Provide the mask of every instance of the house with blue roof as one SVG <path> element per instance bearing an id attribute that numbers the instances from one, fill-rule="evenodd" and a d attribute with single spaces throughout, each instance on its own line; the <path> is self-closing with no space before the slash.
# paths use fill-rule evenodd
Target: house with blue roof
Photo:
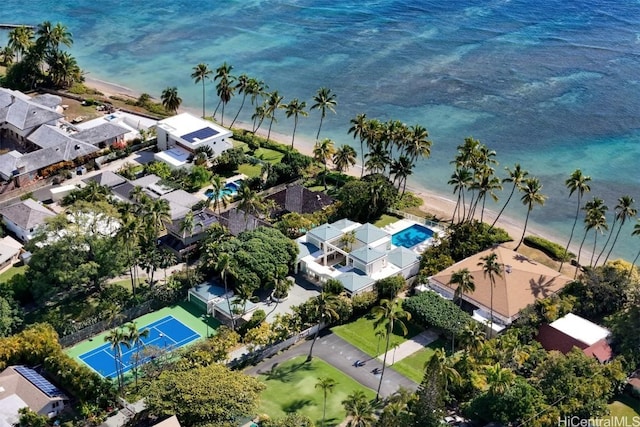
<path id="1" fill-rule="evenodd" d="M 312 282 L 320 286 L 332 278 L 341 282 L 347 294 L 351 296 L 372 290 L 378 280 L 397 275 L 410 279 L 418 274 L 420 258 L 418 254 L 404 247 L 395 247 L 392 243 L 392 235 L 370 223 L 362 224 L 347 219 L 343 219 L 332 223 L 318 226 L 296 240 L 299 250 L 295 272 L 301 272 Z"/>

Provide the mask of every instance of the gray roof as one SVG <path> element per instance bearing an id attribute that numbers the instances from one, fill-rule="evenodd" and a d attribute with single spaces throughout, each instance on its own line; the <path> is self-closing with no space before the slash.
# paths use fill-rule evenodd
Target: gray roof
<path id="1" fill-rule="evenodd" d="M 163 195 L 159 198 L 166 200 L 169 204 L 171 212 L 171 216 L 172 220 L 178 219 L 184 217 L 191 209 L 195 205 L 200 202 L 200 199 L 183 190 L 179 189 Z"/>
<path id="2" fill-rule="evenodd" d="M 297 245 L 298 245 L 299 251 L 297 258 L 297 261 L 299 261 L 305 257 L 319 251 L 319 248 L 311 243 L 302 241 L 296 241 Z"/>
<path id="3" fill-rule="evenodd" d="M 60 96 L 49 94 L 41 94 L 33 97 L 32 102 L 55 110 L 59 106 L 60 106 L 62 102 L 62 98 Z"/>
<path id="4" fill-rule="evenodd" d="M 94 181 L 100 185 L 112 188 L 116 186 L 126 182 L 126 179 L 115 173 L 111 171 L 106 171 L 101 173 L 87 178 L 82 181 L 88 184 L 88 183 Z"/>
<path id="5" fill-rule="evenodd" d="M 375 280 L 368 276 L 363 273 L 359 272 L 359 270 L 355 270 L 342 274 L 336 277 L 336 280 L 340 281 L 345 289 L 352 294 L 357 292 L 374 284 Z"/>
<path id="6" fill-rule="evenodd" d="M 70 140 L 75 141 L 74 137 L 57 127 L 48 125 L 41 126 L 28 136 L 28 140 L 42 148 L 46 148 L 57 147 L 66 143 Z"/>
<path id="7" fill-rule="evenodd" d="M 55 216 L 55 214 L 51 211 L 32 199 L 27 199 L 16 204 L 0 209 L 0 214 L 5 218 L 25 230 L 29 230 L 45 223 L 46 218 Z"/>
<path id="8" fill-rule="evenodd" d="M 366 244 L 371 244 L 379 240 L 390 236 L 390 234 L 373 225 L 369 223 L 367 223 L 355 229 L 355 235 L 356 239 Z"/>
<path id="9" fill-rule="evenodd" d="M 389 262 L 397 266 L 402 269 L 410 266 L 420 261 L 420 256 L 416 253 L 404 247 L 398 247 L 388 252 L 388 258 Z"/>
<path id="10" fill-rule="evenodd" d="M 18 92 L 0 88 L 0 122 L 6 121 L 20 130 L 27 130 L 48 123 L 55 121 L 63 117 L 53 109 L 37 103 L 30 100 L 28 96 Z"/>
<path id="11" fill-rule="evenodd" d="M 23 247 L 21 243 L 17 241 L 10 236 L 6 236 L 0 240 L 0 263 L 3 263 L 18 255 Z"/>
<path id="12" fill-rule="evenodd" d="M 219 219 L 220 223 L 227 228 L 232 235 L 236 236 L 245 231 L 253 230 L 261 226 L 271 226 L 270 224 L 250 214 L 246 215 L 244 211 L 236 208 L 222 213 L 221 217 Z"/>
<path id="13" fill-rule="evenodd" d="M 348 219 L 344 218 L 339 220 L 332 223 L 331 224 L 332 226 L 341 230 L 345 230 L 345 229 L 350 227 L 355 224 L 359 224 L 358 223 Z"/>
<path id="14" fill-rule="evenodd" d="M 219 223 L 218 217 L 216 213 L 209 209 L 203 209 L 193 213 L 194 228 L 191 234 L 194 236 L 204 232 L 215 223 Z M 181 230 L 184 217 L 182 218 L 174 219 L 167 227 L 174 235 L 182 237 L 182 232 Z"/>
<path id="15" fill-rule="evenodd" d="M 111 189 L 114 194 L 120 198 L 125 201 L 131 201 L 130 197 L 132 190 L 136 187 L 133 183 L 129 181 L 125 181 L 125 182 L 112 188 Z"/>
<path id="16" fill-rule="evenodd" d="M 161 180 L 161 178 L 154 174 L 150 174 L 137 179 L 130 182 L 135 186 L 140 186 L 144 188 L 145 188 L 151 185 L 156 184 Z"/>
<path id="17" fill-rule="evenodd" d="M 16 171 L 19 160 L 23 155 L 17 151 L 13 150 L 0 156 L 0 174 L 2 174 L 4 179 L 10 179 L 13 175 L 14 171 Z"/>
<path id="18" fill-rule="evenodd" d="M 341 230 L 329 224 L 324 224 L 312 229 L 307 233 L 315 237 L 321 241 L 326 242 L 341 236 L 343 234 Z"/>
<path id="19" fill-rule="evenodd" d="M 256 309 L 257 305 L 248 300 L 245 305 L 234 305 L 234 298 L 229 298 L 229 302 L 226 299 L 220 302 L 215 305 L 215 310 L 221 313 L 228 318 L 231 318 L 230 313 L 229 306 L 231 306 L 231 310 L 236 309 L 242 311 L 239 313 L 234 315 L 234 317 L 239 317 Z M 243 307 L 244 309 L 244 313 L 242 313 Z"/>
<path id="20" fill-rule="evenodd" d="M 75 138 L 91 144 L 96 145 L 121 136 L 127 134 L 130 130 L 112 123 L 107 122 L 88 129 L 82 130 L 74 135 Z"/>
<path id="21" fill-rule="evenodd" d="M 356 260 L 358 260 L 366 264 L 372 263 L 372 262 L 385 256 L 387 254 L 379 250 L 367 247 L 362 247 L 352 251 L 348 256 Z"/>

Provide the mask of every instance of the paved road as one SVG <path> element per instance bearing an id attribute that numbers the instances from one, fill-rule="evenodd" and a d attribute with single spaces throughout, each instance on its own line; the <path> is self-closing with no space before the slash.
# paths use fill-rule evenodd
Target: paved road
<path id="1" fill-rule="evenodd" d="M 379 385 L 380 376 L 372 373 L 375 368 L 382 369 L 382 363 L 374 358 L 372 358 L 328 330 L 319 337 L 314 348 L 314 356 L 322 359 L 353 378 L 361 384 L 375 391 Z M 296 356 L 308 354 L 312 340 L 308 340 L 270 358 L 263 361 L 255 366 L 247 368 L 244 372 L 250 375 L 256 376 L 269 371 L 274 367 Z M 393 394 L 400 386 L 415 391 L 419 385 L 390 368 L 386 368 L 380 394 L 384 397 Z M 356 360 L 365 361 L 365 366 L 357 367 L 353 366 Z"/>
<path id="2" fill-rule="evenodd" d="M 438 339 L 438 334 L 431 330 L 426 330 L 402 343 L 397 348 L 389 350 L 387 354 L 387 364 L 388 366 L 410 356 L 416 352 L 423 349 Z M 385 353 L 382 353 L 376 358 L 380 361 L 384 361 Z"/>

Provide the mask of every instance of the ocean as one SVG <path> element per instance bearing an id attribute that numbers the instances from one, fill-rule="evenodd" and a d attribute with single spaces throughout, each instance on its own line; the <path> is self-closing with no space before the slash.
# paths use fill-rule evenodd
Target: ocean
<path id="1" fill-rule="evenodd" d="M 326 85 L 337 95 L 336 114 L 328 113 L 321 137 L 330 137 L 339 145 L 348 143 L 359 149 L 359 143 L 346 133 L 351 119 L 360 113 L 383 120 L 394 119 L 427 127 L 433 142 L 431 158 L 420 163 L 410 183 L 455 198 L 447 182 L 454 168 L 449 163 L 465 137 L 473 136 L 497 152 L 498 172 L 505 177 L 504 168 L 518 162 L 544 184 L 543 193 L 548 196 L 545 207 L 533 209 L 530 222 L 563 240 L 572 227 L 576 198 L 569 198 L 563 182 L 577 167 L 592 178 L 592 191 L 584 197 L 602 196 L 612 211 L 619 196 L 630 194 L 640 206 L 640 79 L 640 1 L 571 0 L 513 1 L 341 0 L 235 0 L 217 1 L 188 0 L 85 1 L 4 0 L 0 12 L 0 22 L 34 24 L 47 20 L 64 23 L 74 35 L 73 53 L 89 77 L 116 83 L 158 97 L 166 86 L 176 86 L 186 106 L 201 109 L 201 89 L 190 77 L 193 67 L 202 61 L 214 69 L 225 62 L 234 66 L 232 74 L 244 73 L 262 80 L 273 90 L 278 90 L 288 101 L 296 97 L 310 104 L 317 89 Z M 622 232 L 614 254 L 632 260 L 640 246 L 640 239 L 630 236 L 634 220 Z M 313 110 L 308 118 L 300 118 L 298 137 L 314 140 L 319 121 L 319 113 Z M 281 111 L 273 130 L 289 134 L 294 124 Z M 516 200 L 506 214 L 523 220 L 527 209 Z M 208 115 L 216 105 L 214 84 L 207 85 Z M 239 108 L 240 96 L 226 107 L 228 118 Z M 573 243 L 582 238 L 581 223 Z M 0 33 L 0 45 L 6 44 L 6 33 Z M 502 202 L 487 207 L 497 212 Z M 248 121 L 251 113 L 248 108 L 243 120 Z M 509 194 L 506 186 L 502 200 Z"/>

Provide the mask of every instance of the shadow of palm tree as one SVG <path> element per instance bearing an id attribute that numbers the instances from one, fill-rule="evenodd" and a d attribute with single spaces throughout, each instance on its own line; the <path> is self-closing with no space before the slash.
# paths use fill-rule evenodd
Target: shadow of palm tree
<path id="1" fill-rule="evenodd" d="M 274 380 L 279 381 L 285 383 L 291 381 L 292 374 L 299 370 L 309 371 L 314 369 L 310 364 L 304 363 L 297 364 L 286 367 L 279 367 L 277 363 L 272 366 L 271 371 L 261 372 L 261 374 L 265 375 L 267 380 Z"/>
<path id="2" fill-rule="evenodd" d="M 282 410 L 286 413 L 294 413 L 298 412 L 307 406 L 309 406 L 313 404 L 312 400 L 308 399 L 296 399 L 282 406 Z"/>
<path id="3" fill-rule="evenodd" d="M 533 279 L 529 280 L 530 287 L 534 296 L 537 298 L 542 297 L 544 298 L 554 293 L 555 292 L 549 289 L 554 286 L 555 278 L 552 278 L 548 281 L 545 276 L 540 275 L 537 280 Z"/>

